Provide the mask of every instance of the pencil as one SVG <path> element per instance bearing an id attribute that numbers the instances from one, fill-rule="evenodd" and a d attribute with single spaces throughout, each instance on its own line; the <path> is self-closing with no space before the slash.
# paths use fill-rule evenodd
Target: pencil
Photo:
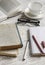
<path id="1" fill-rule="evenodd" d="M 23 57 L 22 60 L 23 62 L 25 60 L 24 56 L 25 57 L 27 46 L 28 42 L 27 40 L 26 45 L 24 51 Z"/>

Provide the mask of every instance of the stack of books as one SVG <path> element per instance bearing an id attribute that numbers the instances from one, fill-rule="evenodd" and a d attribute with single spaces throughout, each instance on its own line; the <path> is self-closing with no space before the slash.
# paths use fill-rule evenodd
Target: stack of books
<path id="1" fill-rule="evenodd" d="M 0 55 L 7 56 L 13 56 L 11 57 L 15 56 L 16 57 L 18 53 L 18 49 L 22 47 L 23 46 L 22 43 L 20 35 L 18 29 L 17 25 L 14 23 L 9 23 L 7 24 L 0 24 Z"/>

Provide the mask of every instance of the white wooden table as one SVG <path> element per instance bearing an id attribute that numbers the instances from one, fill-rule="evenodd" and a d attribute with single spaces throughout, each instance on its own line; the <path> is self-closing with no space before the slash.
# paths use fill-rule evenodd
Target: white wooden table
<path id="1" fill-rule="evenodd" d="M 27 40 L 25 35 L 28 34 L 26 32 L 28 27 L 26 26 L 22 26 L 22 28 L 19 26 L 20 32 L 22 35 L 24 33 L 23 37 L 22 41 L 23 39 L 23 46 L 24 44 L 23 48 L 19 49 L 19 54 L 17 58 L 6 57 L 0 56 L 0 65 L 45 65 L 45 57 L 37 57 L 39 58 L 35 57 L 30 57 L 29 54 L 29 49 L 27 45 L 27 47 L 25 59 L 27 60 L 23 61 L 22 62 L 23 52 L 24 54 L 24 49 L 26 44 L 26 40 Z M 20 16 L 21 15 L 14 17 L 2 22 L 1 24 L 5 23 L 3 24 L 8 23 L 12 23 L 13 21 L 13 23 L 17 22 L 17 20 Z M 44 18 L 41 20 L 40 25 L 41 26 L 45 26 L 45 16 L 44 14 Z M 28 0 L 18 0 L 23 3 L 24 5 L 22 6 L 24 7 L 25 4 L 26 7 L 26 5 L 30 0 L 27 1 Z M 21 29 L 22 30 L 24 31 L 22 33 Z M 26 1 L 26 4 L 25 3 Z"/>

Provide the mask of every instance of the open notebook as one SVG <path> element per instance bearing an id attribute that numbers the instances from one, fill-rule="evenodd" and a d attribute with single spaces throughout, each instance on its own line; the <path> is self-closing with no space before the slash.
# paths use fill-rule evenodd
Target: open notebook
<path id="1" fill-rule="evenodd" d="M 5 20 L 8 16 L 9 17 L 16 15 L 16 14 L 19 10 L 20 9 L 20 5 L 19 1 L 15 0 L 0 0 L 0 14 L 3 14 L 1 15 L 0 16 L 0 20 L 1 18 L 0 22 L 1 21 Z"/>
<path id="2" fill-rule="evenodd" d="M 16 24 L 14 23 L 10 23 L 8 24 L 0 24 L 0 50 L 5 50 L 14 49 L 21 48 L 22 47 L 22 43 L 18 29 Z"/>
<path id="3" fill-rule="evenodd" d="M 40 56 L 38 55 L 42 56 L 40 55 L 45 55 L 45 27 L 30 27 L 29 33 L 30 43 L 31 54 L 37 56 L 35 55 Z"/>

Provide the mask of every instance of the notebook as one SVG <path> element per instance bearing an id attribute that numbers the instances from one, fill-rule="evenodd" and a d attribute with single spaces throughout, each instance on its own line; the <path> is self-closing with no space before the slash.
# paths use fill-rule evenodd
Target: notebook
<path id="1" fill-rule="evenodd" d="M 23 46 L 22 43 L 20 35 L 18 29 L 17 25 L 14 23 L 10 23 L 6 24 L 0 24 L 0 50 L 5 50 L 14 49 L 21 48 Z"/>
<path id="2" fill-rule="evenodd" d="M 30 27 L 29 34 L 30 46 L 31 51 L 30 49 L 30 51 L 32 56 L 40 56 L 44 55 L 45 57 L 45 27 Z"/>
<path id="3" fill-rule="evenodd" d="M 18 49 L 13 49 L 15 50 L 10 50 L 0 51 L 0 56 L 6 56 L 13 57 L 17 57 L 18 53 Z"/>
<path id="4" fill-rule="evenodd" d="M 0 21 L 4 21 L 2 20 L 8 17 L 10 17 L 16 15 L 16 14 L 19 10 L 20 9 L 20 5 L 19 1 L 15 0 L 0 0 L 0 12 L 1 10 L 0 15 L 2 13 L 0 20 L 1 19 Z"/>

